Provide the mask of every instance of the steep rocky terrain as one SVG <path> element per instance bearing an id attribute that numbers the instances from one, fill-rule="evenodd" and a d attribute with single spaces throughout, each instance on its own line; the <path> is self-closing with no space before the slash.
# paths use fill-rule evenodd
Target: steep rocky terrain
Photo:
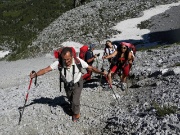
<path id="1" fill-rule="evenodd" d="M 28 100 L 20 126 L 18 123 L 20 116 L 19 110 L 18 108 L 23 106 L 24 102 L 24 98 L 29 82 L 28 72 L 33 69 L 36 70 L 46 66 L 54 60 L 50 56 L 33 59 L 22 60 L 8 63 L 1 61 L 0 64 L 2 65 L 1 74 L 5 74 L 1 80 L 0 101 L 1 105 L 0 122 L 0 134 L 5 135 L 54 135 L 58 134 L 63 135 L 76 135 L 93 134 L 97 135 L 102 134 L 180 134 L 180 96 L 180 85 L 179 81 L 180 77 L 180 69 L 179 65 L 180 55 L 180 45 L 175 44 L 168 47 L 163 47 L 142 52 L 138 51 L 134 65 L 131 71 L 131 77 L 128 81 L 129 86 L 128 91 L 122 91 L 114 82 L 113 90 L 107 91 L 103 89 L 106 84 L 103 80 L 101 86 L 97 75 L 94 76 L 92 81 L 84 84 L 81 99 L 81 118 L 77 123 L 73 123 L 70 116 L 67 114 L 68 102 L 64 90 L 59 93 L 58 71 L 53 71 L 53 72 L 38 78 L 38 84 L 36 87 L 32 84 L 29 94 Z M 102 61 L 99 62 L 99 68 L 102 64 Z"/>
<path id="2" fill-rule="evenodd" d="M 131 87 L 129 90 L 127 95 L 121 98 L 120 108 L 116 107 L 112 112 L 112 116 L 108 120 L 107 124 L 104 130 L 106 132 L 109 134 L 179 134 L 180 132 L 180 115 L 180 111 L 179 107 L 180 103 L 180 85 L 179 81 L 180 77 L 180 69 L 179 65 L 180 59 L 179 51 L 180 46 L 174 46 L 172 44 L 170 48 L 162 47 L 158 49 L 154 49 L 143 52 L 138 52 L 136 57 L 136 61 L 131 73 L 134 77 Z"/>
<path id="3" fill-rule="evenodd" d="M 84 84 L 81 99 L 81 118 L 77 123 L 73 123 L 67 112 L 68 102 L 64 91 L 60 92 L 59 91 L 58 71 L 54 71 L 38 78 L 38 84 L 36 87 L 32 83 L 27 104 L 19 126 L 18 123 L 20 116 L 19 110 L 18 108 L 23 106 L 25 94 L 29 84 L 29 79 L 28 75 L 31 70 L 35 70 L 36 71 L 46 66 L 47 66 L 55 60 L 51 55 L 46 55 L 46 57 L 39 57 L 32 59 L 21 60 L 13 62 L 0 61 L 1 68 L 0 73 L 2 75 L 0 79 L 0 101 L 1 105 L 0 110 L 0 135 L 89 135 L 93 134 L 97 135 L 122 134 L 124 135 L 129 134 L 139 135 L 150 134 L 166 134 L 180 134 L 180 66 L 180 43 L 175 43 L 173 44 L 165 45 L 155 49 L 151 49 L 144 51 L 137 51 L 136 58 L 128 80 L 128 85 L 129 87 L 127 91 L 123 91 L 117 86 L 117 82 L 114 83 L 113 90 L 108 91 L 103 88 L 106 84 L 104 79 L 100 85 L 99 81 L 99 76 L 94 75 L 93 80 Z M 39 46 L 53 42 L 51 48 L 62 42 L 57 38 L 51 37 L 52 34 L 58 32 L 58 28 L 63 28 L 58 25 L 55 28 L 56 21 L 42 32 L 37 40 L 33 44 Z M 174 23 L 168 20 L 168 16 L 164 22 L 170 22 L 162 27 L 156 27 L 156 30 L 160 31 L 166 28 L 172 28 Z M 151 19 L 152 22 L 156 22 L 157 18 L 162 17 L 162 14 Z M 158 5 L 163 2 L 166 3 L 170 3 L 174 1 L 156 1 Z M 50 46 L 46 46 L 46 51 L 41 48 L 43 53 L 50 50 Z M 137 1 L 140 3 L 148 3 L 148 8 L 152 6 L 151 2 L 143 2 Z M 101 67 L 103 63 L 100 59 L 98 67 Z M 171 9 L 174 17 L 178 15 Z M 59 38 L 63 35 L 59 31 Z M 172 15 L 167 10 L 166 14 Z M 107 3 L 103 1 L 99 3 Z M 71 10 L 69 15 L 72 15 Z M 96 4 L 92 2 L 91 4 Z M 154 23 L 154 28 L 156 23 Z M 77 8 L 81 9 L 82 7 Z"/>
<path id="4" fill-rule="evenodd" d="M 73 41 L 78 42 L 84 44 L 90 43 L 94 43 L 98 45 L 98 47 L 102 49 L 102 45 L 104 48 L 104 44 L 103 40 L 111 37 L 116 34 L 121 33 L 120 31 L 116 31 L 111 28 L 121 21 L 131 18 L 142 16 L 142 11 L 157 6 L 157 5 L 168 4 L 175 2 L 178 2 L 178 0 L 146 0 L 148 1 L 140 0 L 119 0 L 121 1 L 113 0 L 105 0 L 97 1 L 99 0 L 92 2 L 69 11 L 65 13 L 52 23 L 39 34 L 37 39 L 30 46 L 30 52 L 34 52 L 30 55 L 36 54 L 34 55 L 50 52 L 54 49 L 60 46 L 63 42 L 69 41 Z M 122 40 L 124 39 L 119 39 Z"/>

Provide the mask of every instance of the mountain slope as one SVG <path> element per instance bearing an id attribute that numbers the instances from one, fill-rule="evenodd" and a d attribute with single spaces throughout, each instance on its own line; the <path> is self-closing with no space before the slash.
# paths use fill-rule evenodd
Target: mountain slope
<path id="1" fill-rule="evenodd" d="M 32 39 L 31 36 L 27 36 L 28 38 L 31 39 L 30 41 L 28 40 L 23 46 L 19 42 L 23 42 L 17 38 L 18 39 L 18 43 L 15 42 L 11 46 L 14 47 L 9 50 L 12 50 L 12 54 L 6 58 L 10 60 L 40 55 L 48 52 L 52 52 L 53 49 L 59 47 L 62 43 L 67 41 L 75 41 L 76 42 L 82 43 L 82 44 L 89 43 L 90 42 L 98 44 L 100 46 L 101 49 L 104 39 L 106 39 L 112 37 L 112 35 L 113 35 L 120 33 L 119 31 L 112 30 L 111 28 L 121 21 L 129 18 L 136 17 L 140 16 L 143 10 L 151 8 L 150 8 L 161 4 L 169 4 L 169 3 L 178 2 L 178 0 L 161 0 L 162 1 L 148 0 L 148 1 L 144 1 L 144 0 L 136 0 L 136 1 L 132 1 L 132 0 L 121 0 L 121 1 L 116 1 L 116 0 L 103 0 L 103 1 L 95 1 L 70 10 L 63 14 L 47 27 L 42 30 L 42 29 L 38 30 L 38 35 L 35 34 Z M 2 44 L 2 46 L 7 46 L 6 50 L 8 48 L 9 44 L 6 41 L 5 44 Z M 37 25 L 41 25 L 41 22 L 37 22 Z M 18 36 L 19 34 L 14 34 L 13 36 Z M 26 34 L 24 34 L 20 37 L 26 36 Z M 42 11 L 43 14 L 47 12 Z M 34 36 L 38 36 L 36 39 Z M 34 39 L 32 43 L 31 40 Z M 12 40 L 8 40 L 8 42 Z M 27 35 L 29 32 L 27 32 Z"/>

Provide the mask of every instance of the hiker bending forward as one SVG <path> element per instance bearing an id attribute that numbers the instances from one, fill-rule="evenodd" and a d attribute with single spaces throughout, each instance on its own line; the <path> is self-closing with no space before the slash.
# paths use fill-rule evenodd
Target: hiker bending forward
<path id="1" fill-rule="evenodd" d="M 94 55 L 93 52 L 95 48 L 95 45 L 94 44 L 90 44 L 89 49 L 86 53 L 85 56 L 85 60 L 89 66 L 93 66 L 92 65 L 94 61 L 97 57 L 97 55 Z M 92 71 L 92 70 L 87 69 L 87 73 L 82 76 L 83 78 L 83 80 L 90 80 L 91 79 Z"/>
<path id="2" fill-rule="evenodd" d="M 121 70 L 122 70 L 122 75 L 120 81 L 121 79 L 121 89 L 124 90 L 127 88 L 126 80 L 128 75 L 129 75 L 129 72 L 132 65 L 133 59 L 134 61 L 134 56 L 132 52 L 130 50 L 129 52 L 128 46 L 122 45 L 120 45 L 115 52 L 110 55 L 106 56 L 103 56 L 103 59 L 108 59 L 114 57 L 116 58 L 114 58 L 116 62 L 111 64 L 110 67 L 110 69 L 108 75 L 108 79 L 111 86 L 112 84 L 112 74 L 116 73 Z"/>
<path id="3" fill-rule="evenodd" d="M 66 82 L 64 85 L 64 87 L 66 94 L 71 106 L 72 116 L 72 120 L 75 122 L 79 119 L 80 115 L 80 97 L 83 86 L 82 74 L 80 70 L 78 68 L 76 63 L 75 62 L 75 58 L 73 57 L 73 53 L 71 48 L 70 47 L 66 47 L 62 49 L 61 56 L 61 61 L 63 61 L 64 65 L 62 68 L 61 75 L 65 77 L 66 81 Z M 39 76 L 56 69 L 58 69 L 59 63 L 61 63 L 57 60 L 49 66 L 45 68 L 40 70 L 35 74 L 30 73 L 30 77 L 33 78 L 37 76 Z M 88 65 L 86 62 L 81 59 L 76 57 L 80 61 L 82 68 L 85 68 L 99 74 L 105 75 L 105 73 L 103 72 L 101 72 L 97 69 L 93 67 Z M 73 73 L 73 67 L 74 69 L 74 76 Z M 69 85 L 70 83 L 71 81 L 71 86 Z M 64 74 L 65 72 L 66 74 L 66 75 Z"/>

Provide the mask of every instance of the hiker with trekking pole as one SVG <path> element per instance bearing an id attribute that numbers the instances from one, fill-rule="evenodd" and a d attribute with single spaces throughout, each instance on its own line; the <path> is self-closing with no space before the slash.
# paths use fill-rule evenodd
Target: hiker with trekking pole
<path id="1" fill-rule="evenodd" d="M 132 51 L 131 49 L 130 51 L 130 45 L 128 43 L 122 42 L 118 47 L 116 51 L 113 51 L 115 52 L 107 56 L 103 56 L 102 58 L 104 59 L 108 59 L 114 57 L 114 59 L 110 66 L 110 71 L 109 69 L 108 76 L 109 83 L 112 87 L 112 75 L 113 75 L 119 71 L 120 69 L 122 72 L 122 76 L 120 76 L 120 82 L 121 88 L 123 91 L 127 89 L 127 78 L 129 74 L 130 69 L 132 65 L 134 59 L 134 55 Z"/>
<path id="2" fill-rule="evenodd" d="M 36 73 L 30 73 L 30 78 L 34 78 L 34 77 L 43 75 L 53 70 L 59 69 L 60 81 L 60 85 L 61 87 L 61 82 L 64 82 L 64 88 L 68 99 L 70 103 L 70 110 L 72 114 L 72 121 L 75 122 L 80 118 L 80 98 L 81 92 L 83 88 L 83 81 L 82 77 L 81 68 L 87 69 L 98 74 L 106 75 L 106 73 L 99 70 L 89 65 L 83 60 L 77 57 L 76 58 L 76 53 L 74 48 L 72 47 L 64 47 L 54 52 L 55 57 L 56 57 L 59 59 L 53 63 L 49 66 L 40 70 L 35 74 Z M 60 86 L 60 90 L 61 92 L 61 88 Z"/>

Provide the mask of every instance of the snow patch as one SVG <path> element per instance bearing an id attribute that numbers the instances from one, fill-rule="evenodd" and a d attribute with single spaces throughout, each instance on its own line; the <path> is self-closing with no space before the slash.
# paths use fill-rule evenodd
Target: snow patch
<path id="1" fill-rule="evenodd" d="M 79 52 L 80 47 L 84 46 L 83 45 L 83 44 L 71 41 L 66 41 L 68 42 L 64 42 L 63 41 L 62 46 L 67 47 L 74 47 L 77 53 L 78 52 Z"/>
<path id="2" fill-rule="evenodd" d="M 114 37 L 109 40 L 113 41 L 122 39 L 124 40 L 133 39 L 140 40 L 144 39 L 141 37 L 145 34 L 149 33 L 151 31 L 147 29 L 141 29 L 137 28 L 137 25 L 141 23 L 141 22 L 149 19 L 154 16 L 164 12 L 174 6 L 176 6 L 180 5 L 180 2 L 176 3 L 174 3 L 170 4 L 157 6 L 154 8 L 149 9 L 144 11 L 143 13 L 144 15 L 142 17 L 129 19 L 123 21 L 119 23 L 111 29 L 117 30 L 122 32 L 120 33 L 122 34 L 114 35 Z"/>
<path id="3" fill-rule="evenodd" d="M 9 54 L 9 51 L 0 51 L 0 58 L 2 58 L 6 55 Z"/>

